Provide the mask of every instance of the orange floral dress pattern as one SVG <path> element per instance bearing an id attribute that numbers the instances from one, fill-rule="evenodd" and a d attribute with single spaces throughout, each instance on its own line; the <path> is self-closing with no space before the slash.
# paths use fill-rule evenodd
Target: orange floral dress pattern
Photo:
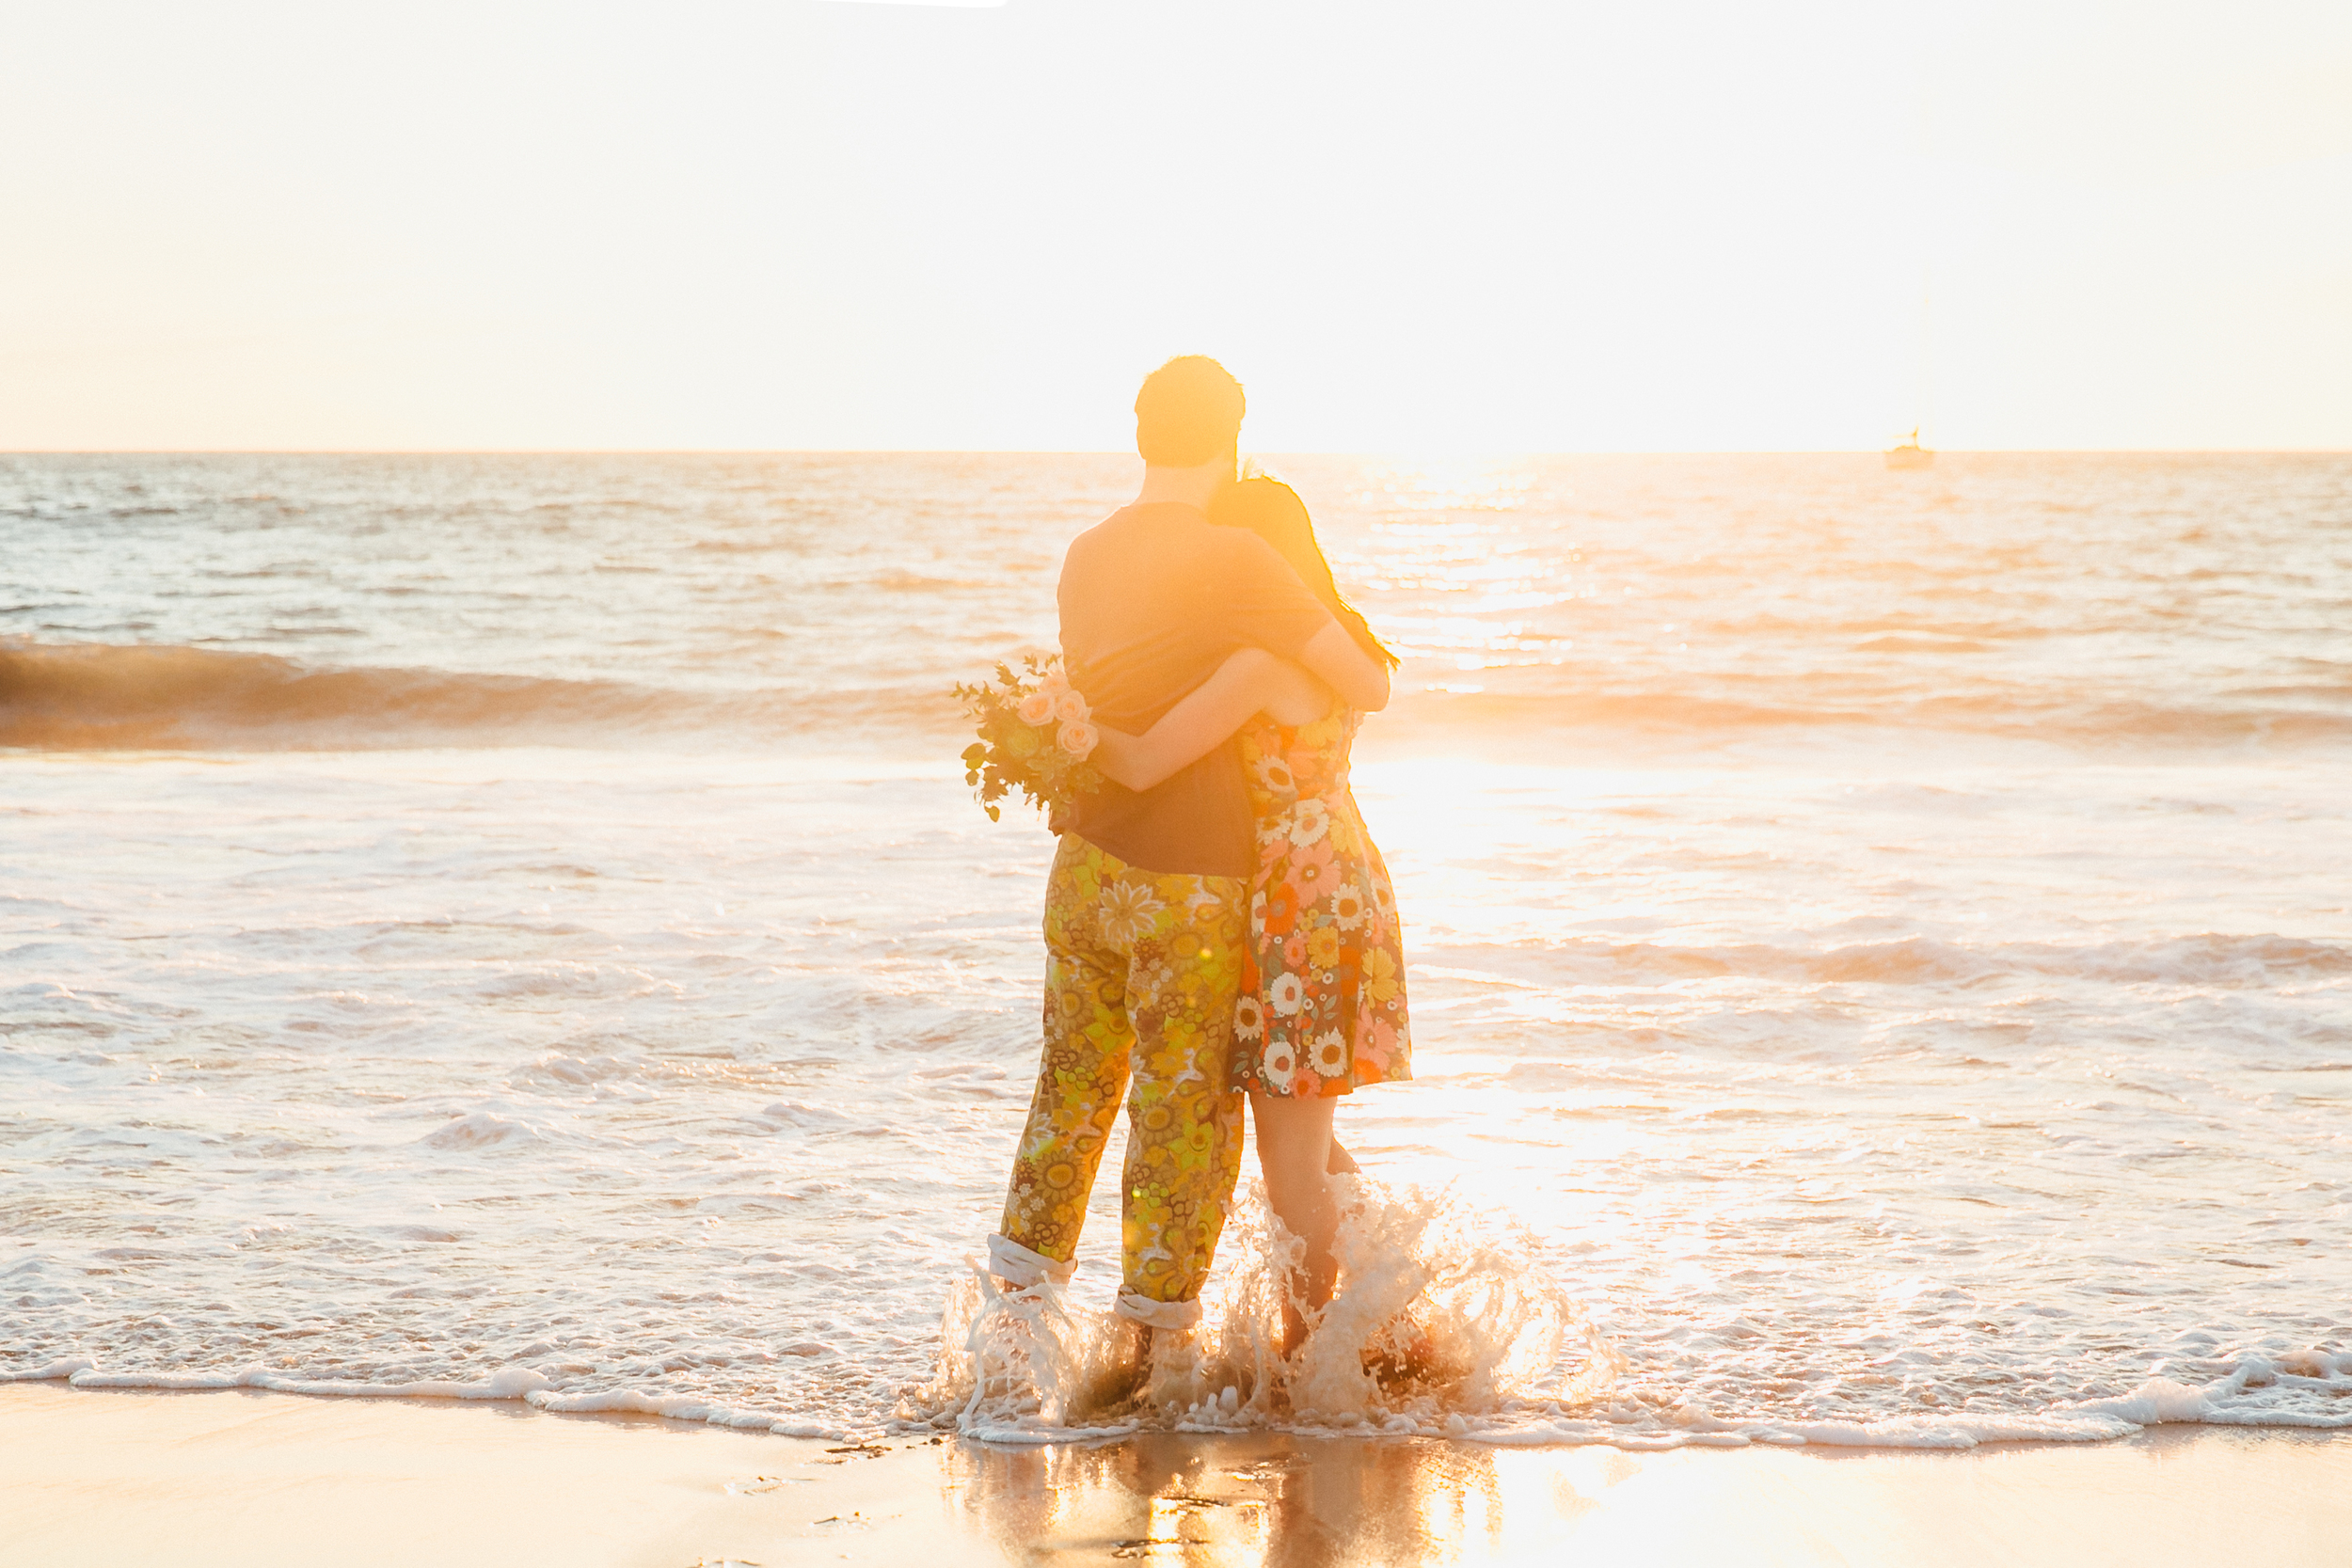
<path id="1" fill-rule="evenodd" d="M 1251 883 L 1249 929 L 1235 1020 L 1236 1080 L 1246 1088 L 1279 1096 L 1335 1096 L 1365 1085 L 1410 1079 L 1410 1046 L 1401 932 L 1391 880 L 1353 797 L 1349 774 L 1352 742 L 1362 715 L 1343 708 L 1311 724 L 1289 728 L 1261 721 L 1242 731 L 1240 742 L 1255 822 L 1260 864 Z"/>

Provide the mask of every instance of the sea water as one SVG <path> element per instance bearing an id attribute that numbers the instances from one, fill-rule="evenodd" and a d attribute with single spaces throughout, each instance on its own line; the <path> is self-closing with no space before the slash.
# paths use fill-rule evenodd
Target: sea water
<path id="1" fill-rule="evenodd" d="M 1253 1192 L 1239 1202 L 1191 1381 L 1118 1421 L 1464 1433 L 1491 1440 L 1957 1445 L 2007 1436 L 2106 1437 L 2157 1420 L 2352 1425 L 2352 458 L 1949 455 L 1917 475 L 1858 457 L 1273 461 L 1315 511 L 1343 583 L 1406 656 L 1397 700 L 1359 742 L 1359 795 L 1395 875 L 1407 937 L 1417 1079 L 1347 1101 L 1339 1132 L 1359 1157 L 1346 1292 L 1283 1398 L 1264 1374 L 1268 1227 Z M 591 456 L 0 458 L 0 1374 L 98 1385 L 439 1393 L 666 1413 L 828 1436 L 971 1423 L 995 1313 L 970 1263 L 993 1224 L 1034 1070 L 1045 832 L 1017 812 L 992 825 L 962 786 L 949 684 L 1052 636 L 1059 550 L 1133 484 L 1115 456 Z M 1025 1328 L 1083 1354 L 1116 1281 L 1116 1183 L 1103 1181 L 1071 1294 Z M 1430 1332 L 1446 1377 L 1384 1385 L 1354 1349 L 1401 1311 Z M 1028 1436 L 1102 1430 L 1082 1404 L 1046 1399 L 1012 1423 Z"/>

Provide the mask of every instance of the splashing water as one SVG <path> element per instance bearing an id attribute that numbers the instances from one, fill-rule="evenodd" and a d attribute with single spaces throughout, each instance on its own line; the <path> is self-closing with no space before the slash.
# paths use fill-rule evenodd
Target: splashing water
<path id="1" fill-rule="evenodd" d="M 930 1379 L 906 1391 L 898 1415 L 908 1426 L 952 1426 L 965 1435 L 995 1442 L 1056 1442 L 1111 1436 L 1150 1429 L 1203 1432 L 1266 1429 L 1461 1435 L 1507 1433 L 1592 1403 L 1611 1389 L 1622 1361 L 1579 1304 L 1539 1267 L 1531 1241 L 1450 1194 L 1343 1176 L 1338 1288 L 1326 1307 L 1306 1313 L 1310 1335 L 1290 1359 L 1280 1354 L 1281 1309 L 1304 1245 L 1272 1213 L 1251 1182 L 1225 1233 L 1224 1251 L 1234 1266 L 1214 1277 L 1202 1299 L 1202 1325 L 1187 1337 L 1162 1336 L 1138 1387 L 1129 1328 L 1111 1314 L 1080 1308 L 1056 1287 L 1007 1291 L 977 1271 L 956 1286 L 943 1317 L 939 1360 Z"/>

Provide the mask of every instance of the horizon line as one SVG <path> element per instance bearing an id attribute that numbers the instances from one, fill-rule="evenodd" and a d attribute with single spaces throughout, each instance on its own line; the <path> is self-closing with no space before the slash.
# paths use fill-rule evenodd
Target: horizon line
<path id="1" fill-rule="evenodd" d="M 91 447 L 0 449 L 0 458 L 61 456 L 856 456 L 1121 457 L 1137 460 L 1133 450 L 1093 449 L 913 447 Z M 1667 456 L 1881 456 L 1892 448 L 1662 448 L 1502 449 L 1488 451 L 1380 449 L 1247 449 L 1242 455 L 1293 457 L 1517 459 L 1554 457 Z M 2332 447 L 1936 447 L 1925 449 L 1931 454 L 1962 456 L 1998 455 L 2352 456 L 2352 445 Z"/>

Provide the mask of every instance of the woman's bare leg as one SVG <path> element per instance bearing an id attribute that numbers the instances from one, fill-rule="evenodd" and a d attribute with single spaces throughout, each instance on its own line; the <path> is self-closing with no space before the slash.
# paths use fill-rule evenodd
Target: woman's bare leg
<path id="1" fill-rule="evenodd" d="M 1334 1135 L 1329 1142 L 1329 1151 L 1327 1165 L 1327 1175 L 1360 1175 L 1360 1166 L 1354 1157 Z"/>
<path id="2" fill-rule="evenodd" d="M 1295 1277 L 1283 1307 L 1283 1354 L 1293 1353 L 1305 1336 L 1304 1321 L 1290 1297 L 1301 1299 L 1310 1310 L 1327 1304 L 1336 1279 L 1335 1243 L 1339 1213 L 1327 1179 L 1335 1099 L 1278 1097 L 1253 1091 L 1250 1100 L 1262 1172 L 1270 1207 L 1288 1230 L 1305 1243 L 1303 1277 Z"/>

